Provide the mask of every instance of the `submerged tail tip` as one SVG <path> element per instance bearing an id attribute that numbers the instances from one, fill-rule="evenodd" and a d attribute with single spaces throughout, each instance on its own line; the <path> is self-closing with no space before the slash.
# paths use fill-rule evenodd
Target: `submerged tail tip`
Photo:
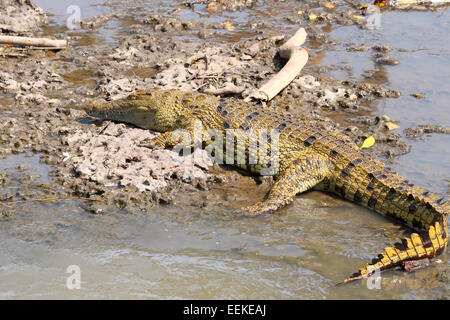
<path id="1" fill-rule="evenodd" d="M 340 286 L 344 284 L 345 284 L 359 280 L 366 278 L 368 276 L 365 274 L 360 273 L 362 272 L 358 272 L 351 275 L 351 276 L 342 281 L 335 284 L 335 286 Z"/>

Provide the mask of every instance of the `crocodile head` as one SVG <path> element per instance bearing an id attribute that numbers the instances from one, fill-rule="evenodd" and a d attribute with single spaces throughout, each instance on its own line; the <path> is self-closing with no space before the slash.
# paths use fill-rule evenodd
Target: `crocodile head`
<path id="1" fill-rule="evenodd" d="M 129 123 L 142 128 L 163 132 L 173 130 L 181 127 L 180 122 L 184 116 L 184 109 L 179 102 L 178 93 L 176 90 L 154 90 L 149 92 L 139 91 L 125 98 L 118 100 L 109 102 L 101 100 L 91 101 L 84 109 L 89 115 L 94 117 L 111 120 Z"/>

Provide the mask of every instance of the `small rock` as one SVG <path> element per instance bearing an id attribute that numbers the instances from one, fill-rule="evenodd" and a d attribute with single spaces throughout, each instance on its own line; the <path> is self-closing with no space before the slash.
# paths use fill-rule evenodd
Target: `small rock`
<path id="1" fill-rule="evenodd" d="M 247 61 L 252 60 L 252 57 L 250 55 L 244 54 L 242 55 L 241 55 L 240 59 L 243 61 Z"/>
<path id="2" fill-rule="evenodd" d="M 259 44 L 257 43 L 254 44 L 247 49 L 246 52 L 247 54 L 253 57 L 254 56 L 259 52 L 260 48 Z"/>
<path id="3" fill-rule="evenodd" d="M 390 50 L 391 52 L 391 48 L 388 46 L 378 45 L 374 45 L 376 46 L 372 46 L 372 49 L 377 52 L 385 54 L 389 52 Z"/>
<path id="4" fill-rule="evenodd" d="M 294 82 L 300 87 L 306 89 L 313 89 L 321 85 L 320 84 L 318 81 L 316 81 L 314 77 L 310 75 L 306 75 L 302 77 L 301 77 L 297 80 Z"/>
<path id="5" fill-rule="evenodd" d="M 400 62 L 396 59 L 391 58 L 387 57 L 383 57 L 376 59 L 376 61 L 377 64 L 385 65 L 389 65 L 394 66 L 399 64 Z"/>

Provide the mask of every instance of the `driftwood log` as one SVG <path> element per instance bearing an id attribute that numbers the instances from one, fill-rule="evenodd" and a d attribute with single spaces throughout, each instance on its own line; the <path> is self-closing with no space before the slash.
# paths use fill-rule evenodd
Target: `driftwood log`
<path id="1" fill-rule="evenodd" d="M 259 89 L 249 94 L 245 99 L 247 102 L 253 99 L 264 101 L 269 101 L 294 80 L 299 74 L 307 62 L 308 58 L 308 53 L 306 49 L 301 49 L 300 46 L 305 42 L 307 34 L 304 28 L 300 28 L 290 39 L 279 48 L 279 54 L 284 59 L 288 59 L 287 63 L 281 70 Z"/>
<path id="2" fill-rule="evenodd" d="M 64 48 L 68 45 L 66 40 L 57 40 L 45 38 L 34 38 L 30 37 L 12 36 L 0 36 L 0 44 L 20 45 L 25 46 L 47 47 Z"/>

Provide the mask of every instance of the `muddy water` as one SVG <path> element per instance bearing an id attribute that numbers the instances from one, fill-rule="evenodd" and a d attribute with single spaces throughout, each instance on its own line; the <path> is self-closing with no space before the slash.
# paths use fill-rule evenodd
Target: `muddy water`
<path id="1" fill-rule="evenodd" d="M 437 12 L 387 12 L 381 16 L 381 30 L 363 30 L 353 27 L 342 27 L 331 32 L 332 39 L 343 41 L 333 49 L 326 52 L 321 62 L 325 65 L 342 64 L 351 66 L 351 72 L 335 71 L 329 73 L 336 79 L 346 79 L 367 80 L 384 84 L 391 88 L 399 89 L 402 93 L 401 98 L 383 100 L 370 111 L 377 114 L 387 114 L 400 125 L 400 130 L 421 124 L 432 123 L 446 127 L 450 127 L 450 118 L 449 105 L 450 93 L 449 89 L 450 43 L 442 40 L 448 38 L 448 29 L 450 25 L 450 10 L 441 10 Z M 448 184 L 444 179 L 450 177 L 450 141 L 447 135 L 435 135 L 423 141 L 406 141 L 412 145 L 412 152 L 395 160 L 393 167 L 412 181 L 434 191 L 443 193 L 447 192 Z M 375 63 L 375 52 L 369 49 L 364 52 L 348 52 L 347 47 L 379 45 L 388 45 L 392 49 L 387 56 L 399 60 L 401 64 L 394 66 L 386 66 Z M 416 99 L 410 95 L 417 93 L 424 95 L 425 99 Z"/>
<path id="2" fill-rule="evenodd" d="M 448 256 L 441 257 L 444 263 L 413 274 L 406 274 L 396 271 L 382 275 L 381 287 L 365 282 L 338 287 L 334 285 L 369 260 L 387 245 L 392 244 L 407 230 L 363 208 L 319 192 L 310 192 L 298 197 L 294 204 L 274 215 L 249 219 L 233 217 L 232 210 L 263 198 L 268 187 L 256 185 L 251 179 L 244 178 L 232 185 L 216 187 L 209 191 L 195 191 L 179 195 L 174 205 L 156 207 L 150 212 L 132 215 L 113 211 L 98 216 L 87 212 L 83 201 L 26 202 L 16 205 L 13 217 L 0 220 L 0 298 L 72 298 L 144 298 L 157 299 L 166 298 L 310 299 L 380 298 L 385 299 L 427 299 L 448 298 Z M 366 75 L 404 93 L 400 99 L 382 101 L 369 107 L 369 112 L 387 114 L 399 122 L 402 128 L 417 124 L 434 123 L 449 127 L 448 98 L 448 72 L 450 45 L 445 41 L 450 20 L 448 10 L 439 14 L 423 12 L 391 12 L 383 15 L 381 30 L 360 30 L 353 26 L 330 30 L 332 38 L 341 41 L 340 45 L 326 51 L 317 63 L 328 65 L 345 63 L 352 67 L 351 75 L 338 70 L 331 73 L 332 77 L 363 79 Z M 412 181 L 445 195 L 450 177 L 449 137 L 435 135 L 423 141 L 411 141 L 412 153 L 395 159 L 395 168 Z M 37 156 L 14 155 L 0 161 L 0 172 L 5 172 L 13 182 L 8 187 L 13 196 L 25 181 L 39 193 L 38 183 L 49 181 L 51 168 L 39 163 Z M 245 12 L 225 13 L 227 20 L 267 18 L 273 18 L 295 13 L 299 4 L 295 2 L 282 2 L 270 10 L 264 6 Z M 359 45 L 387 44 L 395 49 L 389 55 L 401 61 L 399 66 L 379 66 L 374 64 L 373 52 L 347 52 L 349 42 Z M 36 3 L 55 14 L 54 22 L 63 25 L 68 2 L 41 1 Z M 69 265 L 77 265 L 81 271 L 81 289 L 69 290 L 66 285 Z M 115 20 L 88 36 L 97 38 L 107 45 L 113 43 Z M 91 1 L 78 1 L 87 18 L 107 11 L 103 6 L 90 7 Z M 183 14 L 203 19 L 223 19 L 185 10 Z M 281 22 L 274 34 L 297 28 Z M 409 93 L 423 93 L 427 99 L 415 100 Z M 150 4 L 153 1 L 136 1 L 137 5 Z M 159 2 L 153 0 L 154 8 L 162 8 Z M 173 2 L 164 2 L 167 7 L 174 8 Z M 72 83 L 77 86 L 82 85 L 76 78 Z M 339 117 L 345 121 L 345 114 Z"/>

